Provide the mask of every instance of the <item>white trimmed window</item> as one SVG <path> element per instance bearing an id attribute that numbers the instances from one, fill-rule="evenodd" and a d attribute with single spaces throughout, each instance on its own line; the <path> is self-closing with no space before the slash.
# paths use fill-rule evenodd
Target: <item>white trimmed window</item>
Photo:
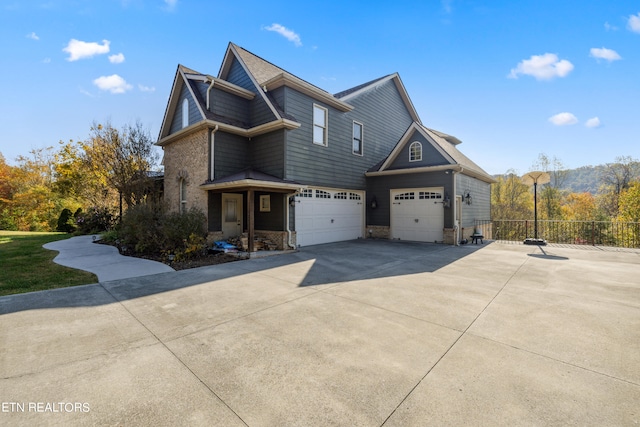
<path id="1" fill-rule="evenodd" d="M 363 125 L 355 121 L 353 123 L 352 153 L 358 155 L 363 155 Z"/>
<path id="2" fill-rule="evenodd" d="M 187 186 L 185 178 L 181 178 L 179 182 L 179 194 L 180 204 L 179 209 L 180 213 L 185 213 L 186 211 L 186 200 Z"/>
<path id="3" fill-rule="evenodd" d="M 326 108 L 313 104 L 313 143 L 320 145 L 327 146 L 327 126 L 328 112 Z"/>
<path id="4" fill-rule="evenodd" d="M 420 142 L 416 141 L 412 142 L 409 148 L 409 160 L 410 162 L 421 161 L 422 159 L 422 145 Z"/>
<path id="5" fill-rule="evenodd" d="M 187 98 L 185 98 L 182 103 L 182 128 L 188 127 L 189 123 L 189 102 Z"/>

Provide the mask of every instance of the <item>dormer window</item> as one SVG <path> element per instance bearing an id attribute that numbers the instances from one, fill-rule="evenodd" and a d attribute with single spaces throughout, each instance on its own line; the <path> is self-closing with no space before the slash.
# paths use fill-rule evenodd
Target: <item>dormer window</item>
<path id="1" fill-rule="evenodd" d="M 326 146 L 327 144 L 327 119 L 328 113 L 327 109 L 320 106 L 314 104 L 313 109 L 313 143 L 316 144 Z"/>
<path id="2" fill-rule="evenodd" d="M 422 145 L 420 142 L 416 141 L 412 142 L 409 148 L 409 160 L 410 162 L 421 161 L 422 159 Z"/>
<path id="3" fill-rule="evenodd" d="M 188 127 L 189 123 L 189 103 L 188 99 L 185 98 L 182 103 L 182 128 Z"/>

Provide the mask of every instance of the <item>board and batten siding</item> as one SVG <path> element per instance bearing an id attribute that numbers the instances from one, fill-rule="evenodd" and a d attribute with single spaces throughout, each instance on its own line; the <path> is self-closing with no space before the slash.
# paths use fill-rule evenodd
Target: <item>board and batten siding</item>
<path id="1" fill-rule="evenodd" d="M 431 142 L 418 131 L 414 131 L 413 133 L 406 143 L 401 149 L 397 156 L 392 163 L 387 169 L 389 170 L 402 169 L 406 169 L 450 164 L 450 162 L 434 147 Z M 422 160 L 416 161 L 410 161 L 410 146 L 415 141 L 420 142 L 422 146 Z"/>
<path id="2" fill-rule="evenodd" d="M 294 116 L 301 125 L 298 129 L 288 131 L 286 137 L 286 178 L 305 184 L 337 188 L 366 189 L 365 171 L 388 155 L 412 122 L 411 118 L 395 86 L 391 81 L 349 101 L 356 108 L 349 112 L 339 111 L 291 88 L 285 88 L 283 106 L 287 114 Z M 328 138 L 327 147 L 312 143 L 313 104 L 323 106 L 328 112 Z M 363 156 L 352 153 L 353 120 L 363 124 Z"/>
<path id="3" fill-rule="evenodd" d="M 252 121 L 248 124 L 252 127 L 258 126 L 269 122 L 275 120 L 275 116 L 260 93 L 257 90 L 251 79 L 240 64 L 237 59 L 234 58 L 228 74 L 225 80 L 236 85 L 255 93 L 256 95 L 249 103 L 249 116 Z"/>
<path id="4" fill-rule="evenodd" d="M 176 133 L 182 129 L 182 117 L 183 103 L 184 99 L 187 99 L 189 104 L 189 126 L 202 120 L 202 117 L 197 107 L 196 102 L 184 84 L 181 90 L 171 123 L 169 134 Z"/>

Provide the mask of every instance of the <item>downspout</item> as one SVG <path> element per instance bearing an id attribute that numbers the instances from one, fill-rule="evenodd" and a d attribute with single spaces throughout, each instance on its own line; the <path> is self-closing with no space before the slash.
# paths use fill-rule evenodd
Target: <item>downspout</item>
<path id="1" fill-rule="evenodd" d="M 460 225 L 457 218 L 457 182 L 456 177 L 463 169 L 461 166 L 460 169 L 461 170 L 453 171 L 452 175 L 453 183 L 453 198 L 452 202 L 453 206 L 453 218 L 455 238 L 455 246 L 459 246 L 460 238 Z"/>
<path id="2" fill-rule="evenodd" d="M 210 111 L 210 92 L 212 89 L 215 83 L 215 80 L 212 78 L 209 86 L 207 90 L 206 105 L 207 112 L 208 111 Z"/>
<path id="3" fill-rule="evenodd" d="M 210 150 L 209 161 L 209 180 L 213 182 L 215 177 L 214 174 L 215 170 L 214 163 L 215 158 L 214 155 L 214 135 L 218 130 L 219 126 L 216 124 L 214 128 L 210 130 L 208 138 L 209 150 Z"/>
<path id="4" fill-rule="evenodd" d="M 296 249 L 296 246 L 292 243 L 291 238 L 292 240 L 292 231 L 290 228 L 290 205 L 289 201 L 290 197 L 294 197 L 297 192 L 296 193 L 292 193 L 286 194 L 286 210 L 285 208 L 286 214 L 285 212 L 286 218 L 286 230 L 288 238 L 287 239 L 287 245 L 288 245 L 290 249 Z"/>

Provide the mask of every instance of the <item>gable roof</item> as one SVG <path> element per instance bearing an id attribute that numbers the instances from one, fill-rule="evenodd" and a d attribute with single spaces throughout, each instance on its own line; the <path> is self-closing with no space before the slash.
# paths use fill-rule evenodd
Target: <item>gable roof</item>
<path id="1" fill-rule="evenodd" d="M 366 174 L 368 176 L 391 174 L 412 173 L 425 172 L 453 169 L 465 174 L 489 183 L 496 182 L 493 178 L 479 166 L 457 149 L 456 145 L 462 142 L 458 139 L 449 135 L 426 127 L 419 123 L 413 122 L 387 158 L 370 169 Z M 406 144 L 410 142 L 415 132 L 419 132 L 450 164 L 443 165 L 398 169 L 389 169 Z"/>
<path id="2" fill-rule="evenodd" d="M 250 100 L 255 99 L 256 93 L 248 90 L 224 80 L 194 70 L 179 64 L 176 73 L 160 130 L 157 145 L 163 146 L 187 133 L 204 128 L 218 127 L 232 133 L 250 137 L 279 128 L 293 129 L 300 126 L 294 117 L 286 114 L 275 102 L 272 97 L 261 90 L 257 90 L 257 93 L 263 96 L 266 102 L 274 113 L 274 120 L 261 125 L 251 127 L 246 123 L 210 111 L 207 101 L 196 85 L 202 83 L 208 84 L 210 89 L 214 86 L 219 89 L 245 99 Z M 196 123 L 169 135 L 172 120 L 179 102 L 180 94 L 183 89 L 188 90 L 202 118 Z"/>
<path id="3" fill-rule="evenodd" d="M 220 69 L 218 77 L 223 80 L 227 78 L 232 66 L 234 57 L 238 61 L 245 71 L 250 77 L 258 93 L 267 98 L 266 94 L 271 90 L 275 89 L 284 85 L 295 89 L 307 95 L 344 112 L 352 110 L 354 107 L 346 103 L 335 97 L 328 92 L 292 74 L 235 44 L 230 42 Z M 269 105 L 274 108 L 273 103 L 269 102 Z"/>
<path id="4" fill-rule="evenodd" d="M 398 73 L 395 73 L 379 78 L 347 90 L 335 94 L 334 96 L 345 102 L 346 102 L 364 94 L 384 84 L 389 81 L 392 81 L 395 85 L 409 113 L 414 121 L 421 124 L 421 121 L 419 116 Z"/>

